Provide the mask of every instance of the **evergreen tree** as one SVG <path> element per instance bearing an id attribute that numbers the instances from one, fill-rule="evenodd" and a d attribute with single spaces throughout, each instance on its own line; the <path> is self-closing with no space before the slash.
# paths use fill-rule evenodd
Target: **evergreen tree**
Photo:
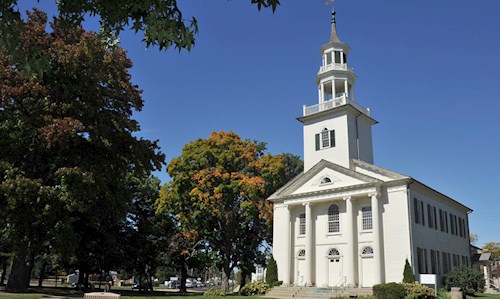
<path id="1" fill-rule="evenodd" d="M 408 259 L 405 260 L 405 265 L 403 275 L 403 283 L 413 283 L 415 280 L 412 267 L 411 266 L 409 263 Z"/>
<path id="2" fill-rule="evenodd" d="M 278 280 L 277 264 L 272 255 L 268 261 L 266 271 L 266 283 L 267 283 L 271 286 L 273 286 Z"/>

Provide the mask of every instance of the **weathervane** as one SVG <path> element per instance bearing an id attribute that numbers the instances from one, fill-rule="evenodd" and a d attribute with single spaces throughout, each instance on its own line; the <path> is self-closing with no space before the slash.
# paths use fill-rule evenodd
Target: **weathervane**
<path id="1" fill-rule="evenodd" d="M 332 23 L 336 23 L 335 14 L 336 14 L 335 9 L 333 4 L 332 6 Z M 326 0 L 325 2 L 324 0 L 324 5 L 327 5 L 335 3 L 333 2 L 336 0 Z"/>

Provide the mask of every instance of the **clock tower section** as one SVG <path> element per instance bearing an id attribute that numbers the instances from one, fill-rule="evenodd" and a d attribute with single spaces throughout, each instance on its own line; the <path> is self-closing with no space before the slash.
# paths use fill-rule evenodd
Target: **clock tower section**
<path id="1" fill-rule="evenodd" d="M 371 117 L 370 110 L 359 105 L 355 100 L 354 85 L 357 78 L 352 69 L 348 65 L 348 57 L 350 49 L 348 45 L 340 41 L 336 29 L 335 10 L 332 10 L 331 36 L 329 42 L 321 47 L 322 63 L 316 78 L 316 83 L 318 87 L 318 104 L 303 107 L 303 116 L 297 119 L 303 123 L 304 143 L 304 171 L 308 170 L 323 159 L 347 168 L 352 168 L 352 158 L 373 164 L 372 132 L 370 127 L 378 122 Z"/>

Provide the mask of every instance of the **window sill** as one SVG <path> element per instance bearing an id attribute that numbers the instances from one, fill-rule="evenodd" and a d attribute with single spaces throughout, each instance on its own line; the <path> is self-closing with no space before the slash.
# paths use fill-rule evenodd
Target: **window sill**
<path id="1" fill-rule="evenodd" d="M 369 229 L 371 230 L 362 230 L 358 233 L 363 234 L 373 233 L 373 229 Z"/>
<path id="2" fill-rule="evenodd" d="M 343 234 L 339 232 L 334 232 L 336 233 L 327 233 L 326 236 L 339 236 Z"/>

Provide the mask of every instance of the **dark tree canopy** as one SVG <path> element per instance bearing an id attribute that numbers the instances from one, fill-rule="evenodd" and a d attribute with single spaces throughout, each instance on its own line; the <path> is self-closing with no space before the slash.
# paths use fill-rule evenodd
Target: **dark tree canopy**
<path id="1" fill-rule="evenodd" d="M 15 254 L 14 265 L 8 284 L 9 289 L 18 290 L 27 286 L 25 275 L 31 266 L 30 260 L 36 256 L 46 244 L 67 256 L 74 254 L 79 258 L 81 269 L 107 266 L 102 263 L 111 263 L 113 259 L 106 259 L 107 250 L 118 241 L 112 232 L 119 229 L 133 195 L 128 185 L 127 176 L 146 177 L 152 171 L 160 169 L 164 159 L 156 142 L 133 136 L 141 129 L 132 116 L 132 112 L 141 110 L 143 103 L 140 90 L 132 82 L 128 70 L 132 65 L 122 48 L 109 46 L 97 35 L 79 28 L 61 26 L 61 20 L 54 20 L 50 34 L 45 30 L 47 18 L 44 13 L 36 11 L 29 14 L 27 21 L 15 20 L 9 26 L 23 32 L 15 44 L 16 59 L 12 59 L 4 48 L 0 48 L 0 200 L 2 224 Z M 30 64 L 43 63 L 47 66 L 43 72 L 30 72 Z"/>
<path id="2" fill-rule="evenodd" d="M 87 14 L 93 16 L 99 16 L 102 28 L 109 32 L 118 34 L 125 29 L 131 29 L 136 32 L 141 31 L 144 36 L 144 41 L 147 46 L 153 45 L 158 46 L 160 50 L 172 47 L 189 50 L 194 45 L 195 37 L 198 31 L 198 25 L 195 18 L 186 19 L 179 8 L 176 0 L 91 0 L 82 1 L 66 0 L 59 0 L 58 5 L 60 15 L 68 24 L 77 25 L 81 24 Z M 18 0 L 1 0 L 0 5 L 0 16 L 4 24 L 8 24 L 11 20 L 19 17 L 17 6 Z M 279 4 L 279 0 L 251 0 L 251 4 L 257 5 L 258 10 L 270 7 L 274 11 Z"/>

